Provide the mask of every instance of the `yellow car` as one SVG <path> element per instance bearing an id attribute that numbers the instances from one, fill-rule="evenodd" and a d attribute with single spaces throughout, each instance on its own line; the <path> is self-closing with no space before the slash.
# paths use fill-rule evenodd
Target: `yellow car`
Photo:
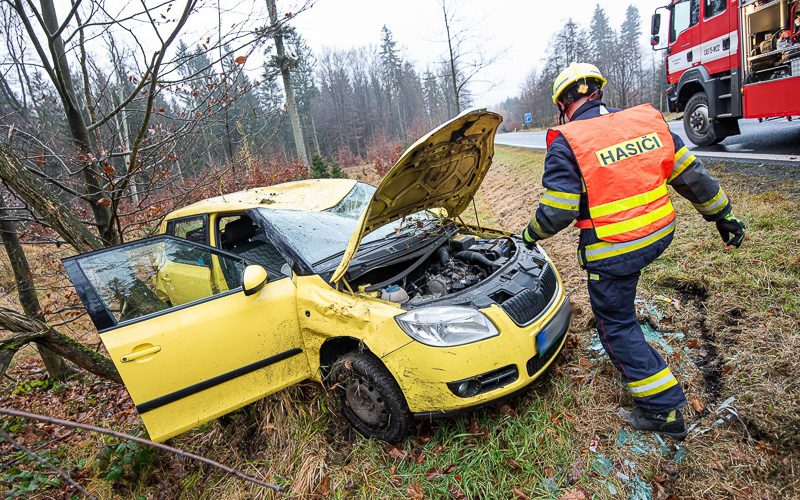
<path id="1" fill-rule="evenodd" d="M 429 419 L 468 410 L 520 393 L 541 376 L 563 346 L 573 309 L 556 270 L 541 247 L 525 248 L 519 235 L 464 224 L 458 216 L 469 206 L 492 161 L 495 133 L 502 117 L 482 110 L 463 113 L 423 137 L 409 148 L 377 188 L 354 180 L 306 180 L 234 193 L 195 203 L 168 215 L 158 236 L 65 259 L 64 264 L 153 440 L 162 441 L 307 378 L 328 383 L 340 401 L 344 416 L 361 434 L 395 443 L 408 433 L 414 420 Z"/>

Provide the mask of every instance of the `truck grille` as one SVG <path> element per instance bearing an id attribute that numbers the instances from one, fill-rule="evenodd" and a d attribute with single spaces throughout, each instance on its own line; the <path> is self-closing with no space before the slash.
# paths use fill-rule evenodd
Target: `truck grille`
<path id="1" fill-rule="evenodd" d="M 539 286 L 537 290 L 526 289 L 522 292 L 512 297 L 500 304 L 504 310 L 514 322 L 521 326 L 529 323 L 542 313 L 551 301 L 557 290 L 558 284 L 555 272 L 551 265 L 547 263 L 541 275 Z"/>
<path id="2" fill-rule="evenodd" d="M 526 365 L 527 373 L 529 377 L 534 375 L 537 372 L 555 356 L 559 351 L 558 347 L 561 343 L 564 334 L 562 334 L 545 353 L 543 356 L 536 355 L 529 359 Z"/>

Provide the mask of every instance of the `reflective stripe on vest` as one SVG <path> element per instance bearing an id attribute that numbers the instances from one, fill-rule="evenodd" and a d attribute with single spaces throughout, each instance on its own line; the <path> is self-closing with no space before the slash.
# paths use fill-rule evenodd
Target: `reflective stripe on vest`
<path id="1" fill-rule="evenodd" d="M 577 120 L 547 132 L 548 147 L 559 134 L 564 137 L 575 155 L 585 185 L 590 219 L 578 221 L 577 226 L 583 229 L 594 228 L 599 239 L 610 242 L 625 242 L 645 237 L 670 224 L 675 219 L 675 212 L 669 198 L 666 183 L 675 165 L 674 144 L 668 127 L 661 114 L 650 105 L 643 105 L 585 120 Z"/>
<path id="2" fill-rule="evenodd" d="M 666 226 L 645 237 L 633 240 L 627 242 L 613 243 L 602 241 L 598 243 L 585 246 L 586 261 L 591 262 L 613 257 L 634 251 L 650 245 L 663 238 L 672 234 L 675 224 L 675 220 Z"/>

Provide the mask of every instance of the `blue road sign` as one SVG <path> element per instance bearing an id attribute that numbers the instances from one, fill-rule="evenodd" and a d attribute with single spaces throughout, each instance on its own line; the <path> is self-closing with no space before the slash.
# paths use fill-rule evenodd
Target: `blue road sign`
<path id="1" fill-rule="evenodd" d="M 530 113 L 525 113 L 524 118 L 525 122 L 528 123 L 532 122 L 532 114 Z"/>

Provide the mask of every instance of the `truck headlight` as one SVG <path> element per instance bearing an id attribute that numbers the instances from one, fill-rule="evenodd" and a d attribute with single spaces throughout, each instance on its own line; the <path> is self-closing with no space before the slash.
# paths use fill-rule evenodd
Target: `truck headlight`
<path id="1" fill-rule="evenodd" d="M 482 340 L 499 335 L 497 328 L 488 318 L 479 311 L 473 308 L 452 306 L 443 306 L 439 307 L 427 307 L 413 310 L 394 318 L 401 329 L 412 338 L 426 345 L 437 347 L 457 346 Z"/>

